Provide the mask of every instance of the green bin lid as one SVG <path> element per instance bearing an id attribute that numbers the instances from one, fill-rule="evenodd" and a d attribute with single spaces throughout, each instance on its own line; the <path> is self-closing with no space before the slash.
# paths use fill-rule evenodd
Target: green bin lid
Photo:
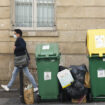
<path id="1" fill-rule="evenodd" d="M 59 48 L 57 43 L 51 43 L 49 44 L 38 44 L 36 47 L 36 58 L 44 58 L 57 57 L 59 56 Z"/>

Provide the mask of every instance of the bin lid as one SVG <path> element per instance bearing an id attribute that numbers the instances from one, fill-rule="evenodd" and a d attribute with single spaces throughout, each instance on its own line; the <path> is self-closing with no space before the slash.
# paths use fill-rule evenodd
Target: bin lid
<path id="1" fill-rule="evenodd" d="M 59 57 L 59 48 L 57 43 L 51 43 L 49 44 L 38 44 L 36 47 L 36 58 L 48 58 L 55 57 Z"/>
<path id="2" fill-rule="evenodd" d="M 95 54 L 98 54 L 100 56 L 98 57 L 103 57 L 103 56 L 105 53 L 105 29 L 96 29 L 94 30 L 88 30 L 87 35 L 87 46 L 90 57 Z"/>

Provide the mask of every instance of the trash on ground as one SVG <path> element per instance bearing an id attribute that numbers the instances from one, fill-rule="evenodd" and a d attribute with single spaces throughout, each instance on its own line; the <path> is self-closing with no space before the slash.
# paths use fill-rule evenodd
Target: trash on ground
<path id="1" fill-rule="evenodd" d="M 60 72 L 57 74 L 62 73 L 66 70 L 69 69 L 68 71 L 70 72 L 70 75 L 66 74 L 62 74 L 64 75 L 64 77 L 62 75 L 60 76 L 63 78 L 65 77 L 65 78 L 68 79 L 68 80 L 63 79 L 62 80 L 64 82 L 61 82 L 60 78 L 59 80 L 63 88 L 65 82 L 68 83 L 64 86 L 67 86 L 61 91 L 65 90 L 66 94 L 69 98 L 69 99 L 71 98 L 73 103 L 76 103 L 74 102 L 79 103 L 79 102 L 82 103 L 86 103 L 87 99 L 86 101 L 86 97 L 88 92 L 87 85 L 89 85 L 89 80 L 86 79 L 90 79 L 87 77 L 89 76 L 88 71 L 86 67 L 86 65 L 82 64 L 84 65 L 78 65 L 80 66 L 74 65 L 70 66 L 69 68 L 62 66 L 59 67 L 60 71 L 59 69 Z M 68 78 L 67 78 L 66 77 L 67 76 L 71 76 L 69 77 L 70 79 L 72 76 L 73 80 L 72 82 L 72 78 L 70 81 Z M 69 84 L 71 85 L 66 85 Z"/>
<path id="2" fill-rule="evenodd" d="M 89 72 L 86 72 L 85 77 L 85 86 L 86 88 L 90 88 L 90 76 Z"/>
<path id="3" fill-rule="evenodd" d="M 83 98 L 77 99 L 72 99 L 72 103 L 77 104 L 85 104 L 87 101 L 86 96 L 81 97 Z"/>
<path id="4" fill-rule="evenodd" d="M 71 70 L 71 73 L 75 80 L 77 80 L 83 83 L 84 83 L 85 77 L 85 75 L 87 71 L 86 65 L 82 64 L 84 65 L 78 65 L 80 66 L 73 65 L 68 68 Z"/>
<path id="5" fill-rule="evenodd" d="M 28 85 L 28 86 L 24 88 L 24 100 L 26 104 L 34 104 L 34 95 L 32 85 Z"/>
<path id="6" fill-rule="evenodd" d="M 74 80 L 70 71 L 71 70 L 66 69 L 65 70 L 58 72 L 57 76 L 59 80 L 62 87 L 63 88 L 65 88 L 71 85 L 71 84 Z"/>

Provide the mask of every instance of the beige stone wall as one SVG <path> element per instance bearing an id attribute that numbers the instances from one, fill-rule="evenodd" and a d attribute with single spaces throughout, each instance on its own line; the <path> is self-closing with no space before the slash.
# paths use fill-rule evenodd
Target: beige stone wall
<path id="1" fill-rule="evenodd" d="M 83 63 L 87 65 L 88 67 L 88 60 L 86 56 L 86 48 L 85 43 L 86 37 L 86 33 L 88 29 L 92 29 L 105 28 L 105 0 L 56 0 L 56 30 L 54 31 L 24 31 L 24 38 L 27 42 L 27 47 L 31 56 L 31 67 L 30 65 L 31 72 L 35 72 L 36 67 L 35 64 L 35 56 L 34 56 L 36 44 L 41 43 L 45 43 L 54 42 L 58 43 L 60 48 L 60 52 L 62 53 L 61 60 L 61 64 L 65 66 L 69 66 L 70 64 L 75 65 L 83 64 Z M 14 40 L 11 36 L 10 31 L 11 33 L 11 17 L 10 13 L 11 7 L 11 0 L 0 0 L 0 81 L 3 80 L 9 80 L 11 76 L 13 68 L 13 50 Z"/>
<path id="2" fill-rule="evenodd" d="M 10 30 L 10 1 L 8 0 L 0 0 L 0 81 L 8 80 L 9 79 L 11 74 L 10 68 L 11 60 L 10 62 L 9 50 L 9 46 L 10 36 L 9 38 Z"/>

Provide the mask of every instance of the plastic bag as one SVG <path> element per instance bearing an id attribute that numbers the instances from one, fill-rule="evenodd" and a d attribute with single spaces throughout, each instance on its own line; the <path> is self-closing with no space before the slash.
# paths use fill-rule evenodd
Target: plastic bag
<path id="1" fill-rule="evenodd" d="M 86 89 L 84 85 L 85 81 L 85 75 L 87 71 L 87 69 L 85 65 L 83 64 L 84 65 L 77 66 L 73 65 L 69 67 L 69 69 L 74 79 L 74 82 L 70 85 L 72 86 L 68 86 L 68 87 L 63 90 L 65 90 L 68 97 L 74 99 L 79 99 L 85 95 L 87 94 L 87 87 Z M 67 69 L 67 67 L 61 66 L 59 68 L 60 72 L 61 71 L 65 69 Z"/>
<path id="2" fill-rule="evenodd" d="M 81 73 L 80 73 L 77 75 L 76 76 L 75 80 L 77 80 L 81 82 L 83 85 L 85 81 L 85 74 Z"/>
<path id="3" fill-rule="evenodd" d="M 86 65 L 82 64 L 84 65 L 78 65 L 80 66 L 73 65 L 68 68 L 74 69 L 73 70 L 72 72 L 75 74 L 77 74 L 81 72 L 82 73 L 86 73 L 87 71 Z M 78 70 L 80 71 L 77 71 Z"/>
<path id="4" fill-rule="evenodd" d="M 78 99 L 82 97 L 87 94 L 87 90 L 84 85 L 85 81 L 85 75 L 87 71 L 87 69 L 85 65 L 84 64 L 82 65 L 76 66 L 74 65 L 70 66 L 70 71 L 75 81 L 72 83 L 72 85 L 66 88 L 67 93 L 70 97 L 74 99 Z"/>
<path id="5" fill-rule="evenodd" d="M 64 90 L 66 90 L 68 96 L 74 99 L 78 99 L 85 95 L 87 93 L 87 89 L 85 88 L 83 84 L 80 84 L 82 83 L 78 81 L 78 82 L 75 83 L 73 87 L 73 85 L 68 87 Z M 76 87 L 75 88 L 75 86 L 76 86 Z"/>
<path id="6" fill-rule="evenodd" d="M 59 66 L 59 71 L 66 70 L 64 69 L 69 69 L 67 67 L 63 66 Z"/>
<path id="7" fill-rule="evenodd" d="M 79 81 L 77 80 L 72 84 L 72 88 L 73 87 L 77 89 L 79 89 L 85 86 Z"/>
<path id="8" fill-rule="evenodd" d="M 87 71 L 86 65 L 82 64 L 84 65 L 76 66 L 74 65 L 70 66 L 70 71 L 72 74 L 72 75 L 75 80 L 79 80 L 80 82 L 84 83 L 85 79 L 85 75 Z"/>

